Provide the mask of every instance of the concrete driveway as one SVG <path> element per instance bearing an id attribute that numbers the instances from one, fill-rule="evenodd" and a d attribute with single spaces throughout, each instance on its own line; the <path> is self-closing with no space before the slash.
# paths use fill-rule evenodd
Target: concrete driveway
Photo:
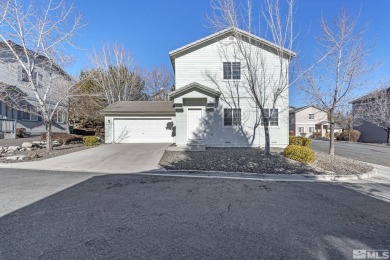
<path id="1" fill-rule="evenodd" d="M 101 173 L 132 173 L 160 169 L 158 163 L 169 144 L 105 144 L 97 147 L 60 156 L 40 161 L 26 162 L 14 164 L 6 164 L 0 165 L 4 168 L 31 169 L 38 170 L 63 171 L 94 172 Z"/>

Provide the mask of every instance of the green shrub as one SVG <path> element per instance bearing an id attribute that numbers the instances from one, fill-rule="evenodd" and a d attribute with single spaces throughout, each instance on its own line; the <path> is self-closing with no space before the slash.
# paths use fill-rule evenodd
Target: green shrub
<path id="1" fill-rule="evenodd" d="M 284 149 L 283 154 L 286 157 L 290 159 L 304 163 L 309 164 L 315 161 L 316 157 L 315 158 L 315 154 L 310 148 L 302 146 L 296 145 L 289 145 Z"/>
<path id="2" fill-rule="evenodd" d="M 298 136 L 292 136 L 290 137 L 289 138 L 289 145 L 295 145 L 307 147 L 310 147 L 311 143 L 311 139 L 309 138 L 302 137 Z"/>
<path id="3" fill-rule="evenodd" d="M 84 146 L 94 146 L 98 144 L 98 142 L 99 142 L 97 137 L 95 136 L 87 136 L 83 137 L 83 142 Z"/>

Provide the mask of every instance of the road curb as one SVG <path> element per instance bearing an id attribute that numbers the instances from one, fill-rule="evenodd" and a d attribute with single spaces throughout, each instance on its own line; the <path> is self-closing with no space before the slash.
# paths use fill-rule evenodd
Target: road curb
<path id="1" fill-rule="evenodd" d="M 268 174 L 260 173 L 238 172 L 210 171 L 192 170 L 168 170 L 166 169 L 162 170 L 150 171 L 150 173 L 159 173 L 162 175 L 172 173 L 179 174 L 183 174 L 196 176 L 200 176 L 204 175 L 217 177 L 218 176 L 224 177 L 229 176 L 239 175 L 245 178 L 251 178 L 268 179 L 285 181 L 286 180 L 298 180 L 302 181 L 306 180 L 325 181 L 344 181 L 361 180 L 370 178 L 374 177 L 377 173 L 377 169 L 375 167 L 373 170 L 367 173 L 358 174 L 352 175 L 325 175 L 303 174 Z"/>

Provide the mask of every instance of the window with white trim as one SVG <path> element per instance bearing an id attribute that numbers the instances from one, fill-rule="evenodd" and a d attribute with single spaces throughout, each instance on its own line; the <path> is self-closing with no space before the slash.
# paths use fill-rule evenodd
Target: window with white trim
<path id="1" fill-rule="evenodd" d="M 52 121 L 55 123 L 59 123 L 60 124 L 65 123 L 65 113 L 61 110 L 56 110 L 53 115 Z"/>
<path id="2" fill-rule="evenodd" d="M 26 70 L 21 66 L 19 66 L 18 69 L 18 80 L 24 82 L 29 82 L 28 76 Z"/>
<path id="3" fill-rule="evenodd" d="M 314 120 L 312 119 L 316 119 L 315 118 L 314 114 L 309 114 L 309 119 Z"/>
<path id="4" fill-rule="evenodd" d="M 268 125 L 271 126 L 278 126 L 278 109 L 271 109 L 265 108 L 264 111 L 265 117 L 268 118 Z M 264 116 L 261 121 L 261 125 L 264 126 Z"/>
<path id="5" fill-rule="evenodd" d="M 240 80 L 241 78 L 241 63 L 239 62 L 223 62 L 223 79 L 225 80 L 229 80 L 231 79 L 236 80 Z"/>
<path id="6" fill-rule="evenodd" d="M 298 127 L 298 132 L 300 133 L 304 133 L 304 127 Z"/>
<path id="7" fill-rule="evenodd" d="M 231 109 L 225 108 L 224 111 L 224 126 L 237 126 L 241 125 L 241 109 Z"/>
<path id="8" fill-rule="evenodd" d="M 38 72 L 34 71 L 32 75 L 33 80 L 35 84 L 39 87 L 42 87 L 43 85 L 43 74 L 42 74 Z"/>
<path id="9" fill-rule="evenodd" d="M 314 131 L 314 127 L 309 127 L 309 133 L 313 133 Z"/>

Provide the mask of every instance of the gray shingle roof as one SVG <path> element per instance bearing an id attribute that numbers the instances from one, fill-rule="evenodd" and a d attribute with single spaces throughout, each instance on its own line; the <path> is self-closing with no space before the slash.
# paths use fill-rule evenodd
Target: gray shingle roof
<path id="1" fill-rule="evenodd" d="M 120 113 L 147 114 L 175 114 L 174 103 L 170 101 L 119 101 L 109 106 L 101 111 L 104 114 Z"/>

